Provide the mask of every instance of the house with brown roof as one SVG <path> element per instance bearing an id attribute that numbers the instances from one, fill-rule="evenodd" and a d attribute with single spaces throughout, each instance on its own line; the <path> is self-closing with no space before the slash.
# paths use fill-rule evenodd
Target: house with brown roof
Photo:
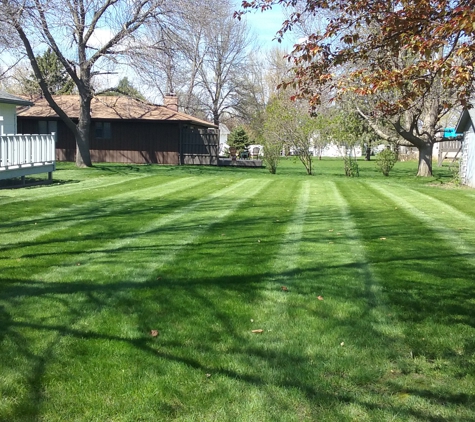
<path id="1" fill-rule="evenodd" d="M 207 121 L 179 112 L 176 95 L 165 96 L 165 105 L 155 105 L 125 96 L 95 96 L 91 104 L 91 122 L 90 147 L 92 162 L 109 162 L 146 164 L 150 163 L 165 164 L 203 164 L 218 165 L 219 132 L 218 127 Z M 33 106 L 18 110 L 18 133 L 56 133 L 56 160 L 61 161 L 75 161 L 76 145 L 73 134 L 49 105 L 43 97 L 35 102 Z M 79 120 L 79 95 L 65 95 L 54 97 L 58 104 L 74 122 Z"/>

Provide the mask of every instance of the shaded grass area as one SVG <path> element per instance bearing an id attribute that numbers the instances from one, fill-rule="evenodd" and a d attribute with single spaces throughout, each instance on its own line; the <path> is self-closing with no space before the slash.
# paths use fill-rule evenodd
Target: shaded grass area
<path id="1" fill-rule="evenodd" d="M 474 281 L 475 223 L 472 192 L 465 189 L 440 189 L 436 179 L 422 181 L 407 175 L 416 167 L 406 163 L 389 179 L 373 173 L 369 162 L 358 180 L 339 177 L 340 161 L 318 161 L 316 177 L 305 177 L 299 165 L 284 160 L 276 177 L 256 169 L 219 169 L 194 167 L 100 166 L 80 171 L 66 165 L 55 176 L 71 183 L 0 192 L 2 215 L 0 222 L 0 347 L 1 353 L 0 420 L 59 420 L 263 420 L 374 420 L 467 421 L 475 419 L 475 360 Z M 152 337 L 149 330 L 159 330 L 159 336 Z"/>

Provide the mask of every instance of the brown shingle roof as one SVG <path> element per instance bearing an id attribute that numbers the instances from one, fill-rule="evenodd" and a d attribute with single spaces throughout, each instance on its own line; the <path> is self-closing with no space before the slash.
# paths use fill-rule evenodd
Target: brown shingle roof
<path id="1" fill-rule="evenodd" d="M 164 106 L 150 104 L 125 96 L 97 96 L 92 99 L 91 106 L 91 117 L 94 119 L 101 119 L 150 120 L 179 121 L 192 123 L 203 126 L 210 127 L 217 127 L 211 123 L 180 112 L 173 111 Z M 18 111 L 18 117 L 24 117 L 53 118 L 58 116 L 43 97 L 35 102 L 33 106 L 23 110 Z M 63 96 L 55 96 L 54 99 L 70 118 L 75 119 L 79 117 L 79 95 L 65 95 Z"/>

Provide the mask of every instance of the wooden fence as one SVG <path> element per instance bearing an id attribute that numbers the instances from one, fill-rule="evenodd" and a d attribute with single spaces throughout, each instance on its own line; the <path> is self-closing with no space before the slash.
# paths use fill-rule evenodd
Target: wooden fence
<path id="1" fill-rule="evenodd" d="M 49 135 L 8 135 L 0 136 L 0 179 L 5 179 L 21 177 L 28 175 L 48 172 L 50 180 L 55 169 L 55 145 L 56 135 L 53 133 Z"/>

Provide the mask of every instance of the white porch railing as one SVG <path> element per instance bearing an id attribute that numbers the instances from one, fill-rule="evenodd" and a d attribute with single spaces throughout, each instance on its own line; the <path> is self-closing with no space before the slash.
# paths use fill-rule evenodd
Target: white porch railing
<path id="1" fill-rule="evenodd" d="M 55 170 L 55 149 L 56 137 L 54 133 L 51 134 L 21 135 L 6 135 L 0 136 L 0 179 L 18 177 L 22 177 L 29 174 L 49 172 L 51 178 L 51 172 Z"/>

